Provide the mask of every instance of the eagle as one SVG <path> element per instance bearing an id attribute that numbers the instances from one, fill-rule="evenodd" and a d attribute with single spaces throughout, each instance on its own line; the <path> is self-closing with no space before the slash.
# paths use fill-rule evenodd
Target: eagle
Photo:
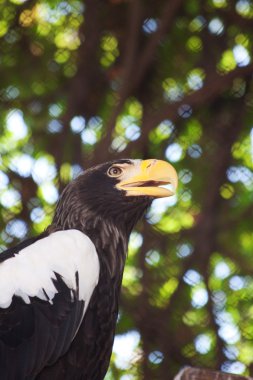
<path id="1" fill-rule="evenodd" d="M 120 159 L 98 165 L 86 170 L 66 186 L 59 199 L 51 225 L 40 235 L 26 240 L 0 254 L 0 380 L 101 380 L 105 377 L 110 361 L 118 313 L 119 298 L 130 233 L 136 223 L 143 215 L 154 199 L 173 195 L 177 186 L 177 175 L 173 166 L 162 160 L 150 159 L 146 160 Z M 161 187 L 169 183 L 170 187 Z"/>

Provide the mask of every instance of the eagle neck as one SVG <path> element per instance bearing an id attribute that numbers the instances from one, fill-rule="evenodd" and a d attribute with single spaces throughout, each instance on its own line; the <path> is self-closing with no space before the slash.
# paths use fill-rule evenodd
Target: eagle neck
<path id="1" fill-rule="evenodd" d="M 122 277 L 124 267 L 127 253 L 127 248 L 129 239 L 129 235 L 127 234 L 125 229 L 119 224 L 121 223 L 116 223 L 109 219 L 102 219 L 98 216 L 94 216 L 91 222 L 86 222 L 82 229 L 83 232 L 91 239 L 95 246 L 100 260 L 100 264 L 108 274 L 110 278 Z"/>
<path id="2" fill-rule="evenodd" d="M 73 194 L 69 191 L 65 191 L 62 196 L 57 206 L 53 222 L 47 231 L 52 232 L 56 230 L 78 229 L 89 237 L 95 246 L 100 260 L 100 264 L 106 267 L 111 278 L 117 277 L 121 278 L 123 271 L 127 252 L 127 248 L 130 234 L 136 222 L 140 219 L 150 203 L 150 199 L 146 200 L 133 199 L 120 204 L 120 213 L 115 204 L 107 204 L 97 201 L 95 207 L 92 201 L 81 202 L 78 193 Z"/>
<path id="3" fill-rule="evenodd" d="M 100 261 L 100 265 L 105 267 L 106 271 L 111 278 L 118 277 L 122 277 L 126 257 L 130 231 L 123 226 L 121 220 L 112 220 L 111 218 L 107 218 L 96 213 L 94 213 L 87 209 L 87 210 L 80 212 L 72 213 L 63 218 L 58 219 L 56 214 L 52 223 L 47 230 L 50 233 L 60 230 L 78 229 L 89 237 L 95 246 Z"/>

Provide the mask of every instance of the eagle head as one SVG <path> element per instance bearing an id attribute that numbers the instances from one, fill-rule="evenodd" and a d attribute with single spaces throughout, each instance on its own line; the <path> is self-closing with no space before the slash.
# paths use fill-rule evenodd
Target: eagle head
<path id="1" fill-rule="evenodd" d="M 58 224 L 62 228 L 74 228 L 85 229 L 84 226 L 90 223 L 97 223 L 98 220 L 109 221 L 114 224 L 128 226 L 127 230 L 130 231 L 136 222 L 151 203 L 154 198 L 167 197 L 174 195 L 178 182 L 178 178 L 175 170 L 172 165 L 162 160 L 150 159 L 146 160 L 132 159 L 121 159 L 101 164 L 86 170 L 82 173 L 66 187 L 61 196 L 57 206 L 54 220 L 54 224 Z M 170 184 L 170 188 L 162 187 Z"/>

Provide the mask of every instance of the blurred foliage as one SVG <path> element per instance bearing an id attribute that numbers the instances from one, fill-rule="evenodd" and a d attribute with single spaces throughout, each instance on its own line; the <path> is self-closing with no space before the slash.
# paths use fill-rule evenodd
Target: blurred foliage
<path id="1" fill-rule="evenodd" d="M 252 227 L 253 205 L 253 100 L 252 72 L 253 4 L 251 0 L 166 1 L 78 0 L 65 1 L 55 0 L 0 0 L 0 74 L 1 78 L 0 97 L 0 153 L 1 250 L 28 236 L 42 232 L 50 222 L 58 195 L 62 188 L 83 169 L 95 163 L 118 157 L 161 158 L 173 162 L 180 176 L 178 195 L 172 198 L 155 201 L 144 220 L 132 234 L 124 277 L 117 339 L 107 380 L 170 379 L 184 365 L 202 366 L 235 373 L 253 374 L 253 238 Z"/>

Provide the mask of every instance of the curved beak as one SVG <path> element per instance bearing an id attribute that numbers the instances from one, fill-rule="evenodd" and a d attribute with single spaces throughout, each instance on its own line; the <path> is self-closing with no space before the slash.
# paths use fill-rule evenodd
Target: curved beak
<path id="1" fill-rule="evenodd" d="M 120 182 L 116 186 L 117 188 L 125 191 L 127 196 L 148 196 L 156 198 L 164 197 L 168 197 L 174 195 L 177 188 L 178 182 L 178 177 L 176 171 L 173 166 L 166 162 L 161 160 L 152 159 L 148 159 L 140 162 L 137 169 L 136 169 L 131 177 Z M 170 189 L 159 186 L 169 185 L 170 185 Z"/>

